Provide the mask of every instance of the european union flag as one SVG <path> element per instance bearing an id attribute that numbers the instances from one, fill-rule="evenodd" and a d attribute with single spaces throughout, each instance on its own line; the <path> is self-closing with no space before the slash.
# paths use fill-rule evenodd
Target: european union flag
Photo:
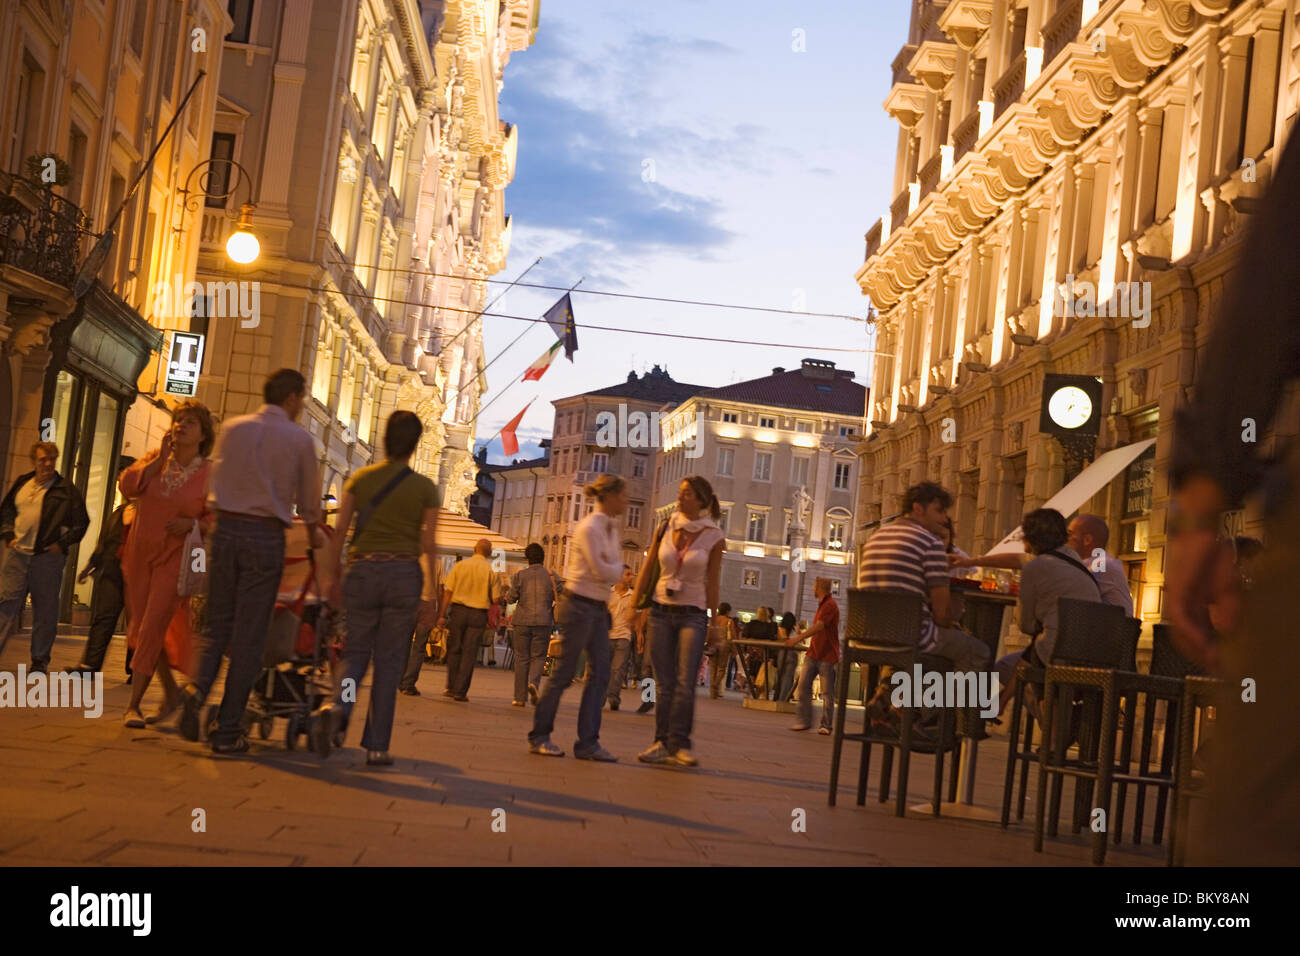
<path id="1" fill-rule="evenodd" d="M 564 347 L 566 357 L 572 362 L 572 357 L 578 348 L 576 329 L 571 306 L 570 296 L 568 293 L 563 297 L 544 314 L 544 318 L 552 328 Z"/>

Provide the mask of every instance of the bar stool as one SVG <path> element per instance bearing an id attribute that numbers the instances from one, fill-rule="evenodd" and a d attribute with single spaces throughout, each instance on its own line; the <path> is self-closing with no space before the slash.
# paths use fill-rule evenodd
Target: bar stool
<path id="1" fill-rule="evenodd" d="M 854 662 L 863 665 L 866 675 L 863 680 L 864 698 L 877 686 L 880 668 L 887 666 L 912 673 L 918 663 L 924 673 L 930 671 L 948 672 L 952 669 L 950 660 L 919 650 L 922 616 L 922 597 L 916 593 L 890 589 L 850 589 L 841 663 L 845 676 Z M 875 742 L 885 747 L 878 791 L 880 803 L 888 801 L 894 748 L 899 751 L 899 775 L 895 816 L 905 816 L 911 752 L 917 748 L 912 732 L 916 707 L 903 707 L 899 736 L 872 729 L 868 712 L 864 710 L 862 733 L 845 733 L 848 692 L 848 679 L 838 681 L 838 706 L 834 729 L 828 805 L 835 806 L 842 749 L 845 740 L 862 743 L 856 804 L 865 805 L 871 746 Z M 942 794 L 944 751 L 955 748 L 954 720 L 951 708 L 942 708 L 939 742 L 936 747 L 932 804 L 934 816 L 939 816 Z M 954 755 L 952 774 L 956 772 Z"/>
<path id="2" fill-rule="evenodd" d="M 1152 842 L 1160 845 L 1163 836 L 1167 799 L 1174 786 L 1174 765 L 1180 725 L 1179 711 L 1184 691 L 1184 679 L 1202 673 L 1174 650 L 1169 625 L 1157 622 L 1153 627 L 1153 651 L 1148 675 L 1124 675 L 1120 695 L 1126 702 L 1126 718 L 1122 734 L 1118 772 L 1114 778 L 1118 786 L 1114 833 L 1117 846 L 1122 839 L 1127 790 L 1131 783 L 1137 790 L 1133 839 L 1135 846 L 1141 843 L 1147 789 L 1154 785 L 1158 790 Z M 1161 701 L 1165 703 L 1164 732 L 1158 767 L 1151 768 L 1151 762 L 1156 710 Z M 1131 766 L 1138 700 L 1144 696 L 1139 753 L 1136 771 Z"/>
<path id="3" fill-rule="evenodd" d="M 1076 778 L 1073 830 L 1078 833 L 1086 807 L 1085 795 L 1092 793 L 1092 780 L 1099 784 L 1102 795 L 1108 794 L 1113 770 L 1113 734 L 1102 733 L 1105 717 L 1116 705 L 1115 675 L 1135 660 L 1137 630 L 1118 606 L 1060 597 L 1058 607 L 1058 633 L 1052 661 L 1044 670 L 1044 697 L 1041 710 L 1042 740 L 1039 750 L 1039 776 L 1035 822 L 1034 851 L 1042 852 L 1045 816 L 1050 836 L 1058 834 L 1060 803 L 1065 775 Z M 1067 757 L 1075 691 L 1082 688 L 1092 701 L 1085 699 L 1080 721 L 1078 757 Z M 1094 863 L 1103 862 L 1106 836 L 1104 830 L 1094 836 Z M 1094 704 L 1098 693 L 1101 698 L 1099 715 Z M 1050 818 L 1047 787 L 1051 779 Z"/>
<path id="4" fill-rule="evenodd" d="M 1184 681 L 1184 692 L 1179 715 L 1180 730 L 1175 768 L 1174 811 L 1170 825 L 1167 863 L 1172 866 L 1184 866 L 1186 851 L 1186 832 L 1190 811 L 1190 800 L 1203 797 L 1206 780 L 1205 773 L 1194 766 L 1197 720 L 1198 712 L 1203 713 L 1207 721 L 1213 720 L 1212 713 L 1214 707 L 1221 704 L 1226 685 L 1221 680 L 1198 676 L 1189 676 Z M 1183 833 L 1182 842 L 1177 838 Z"/>

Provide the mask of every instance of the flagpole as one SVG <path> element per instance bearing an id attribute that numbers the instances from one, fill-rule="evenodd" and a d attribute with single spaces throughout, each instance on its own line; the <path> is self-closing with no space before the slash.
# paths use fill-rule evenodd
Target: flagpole
<path id="1" fill-rule="evenodd" d="M 480 321 L 485 313 L 538 264 L 544 260 L 540 255 L 535 261 L 515 278 L 512 282 L 487 304 L 458 332 L 452 338 L 441 344 L 437 352 L 432 353 L 434 358 L 439 357 L 446 348 L 467 332 L 476 322 Z"/>
<path id="2" fill-rule="evenodd" d="M 509 384 L 504 387 L 494 398 L 485 405 L 481 407 L 474 417 L 470 419 L 468 423 L 466 423 L 466 427 L 473 425 L 482 414 L 498 399 L 508 392 L 509 388 L 518 383 L 516 380 L 512 380 Z M 584 280 L 585 282 L 585 277 L 581 277 L 575 285 L 568 291 L 570 292 L 577 288 Z M 525 330 L 525 332 L 529 330 L 533 327 L 534 323 L 530 323 Z M 458 396 L 460 391 L 464 389 L 457 389 L 456 395 Z M 484 366 L 483 372 L 485 372 L 488 366 Z M 499 353 L 496 358 L 500 357 Z M 517 342 L 519 337 L 517 337 L 516 340 Z M 569 294 L 567 291 L 565 295 Z M 478 378 L 477 374 L 475 377 Z M 495 358 L 492 360 L 495 361 Z M 511 343 L 512 345 L 515 343 Z M 479 373 L 480 375 L 483 373 Z"/>

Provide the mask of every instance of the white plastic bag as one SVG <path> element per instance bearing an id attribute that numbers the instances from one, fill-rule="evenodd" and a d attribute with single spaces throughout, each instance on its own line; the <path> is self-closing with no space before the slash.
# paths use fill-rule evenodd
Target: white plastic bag
<path id="1" fill-rule="evenodd" d="M 196 519 L 182 547 L 178 579 L 178 594 L 182 596 L 193 596 L 207 593 L 207 554 L 199 524 Z"/>

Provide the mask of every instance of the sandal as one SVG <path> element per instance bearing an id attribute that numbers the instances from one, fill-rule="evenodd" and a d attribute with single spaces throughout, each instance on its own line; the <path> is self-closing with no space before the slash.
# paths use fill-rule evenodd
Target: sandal
<path id="1" fill-rule="evenodd" d="M 132 708 L 128 708 L 123 716 L 123 725 L 128 728 L 138 729 L 146 727 L 146 721 L 138 709 Z"/>

